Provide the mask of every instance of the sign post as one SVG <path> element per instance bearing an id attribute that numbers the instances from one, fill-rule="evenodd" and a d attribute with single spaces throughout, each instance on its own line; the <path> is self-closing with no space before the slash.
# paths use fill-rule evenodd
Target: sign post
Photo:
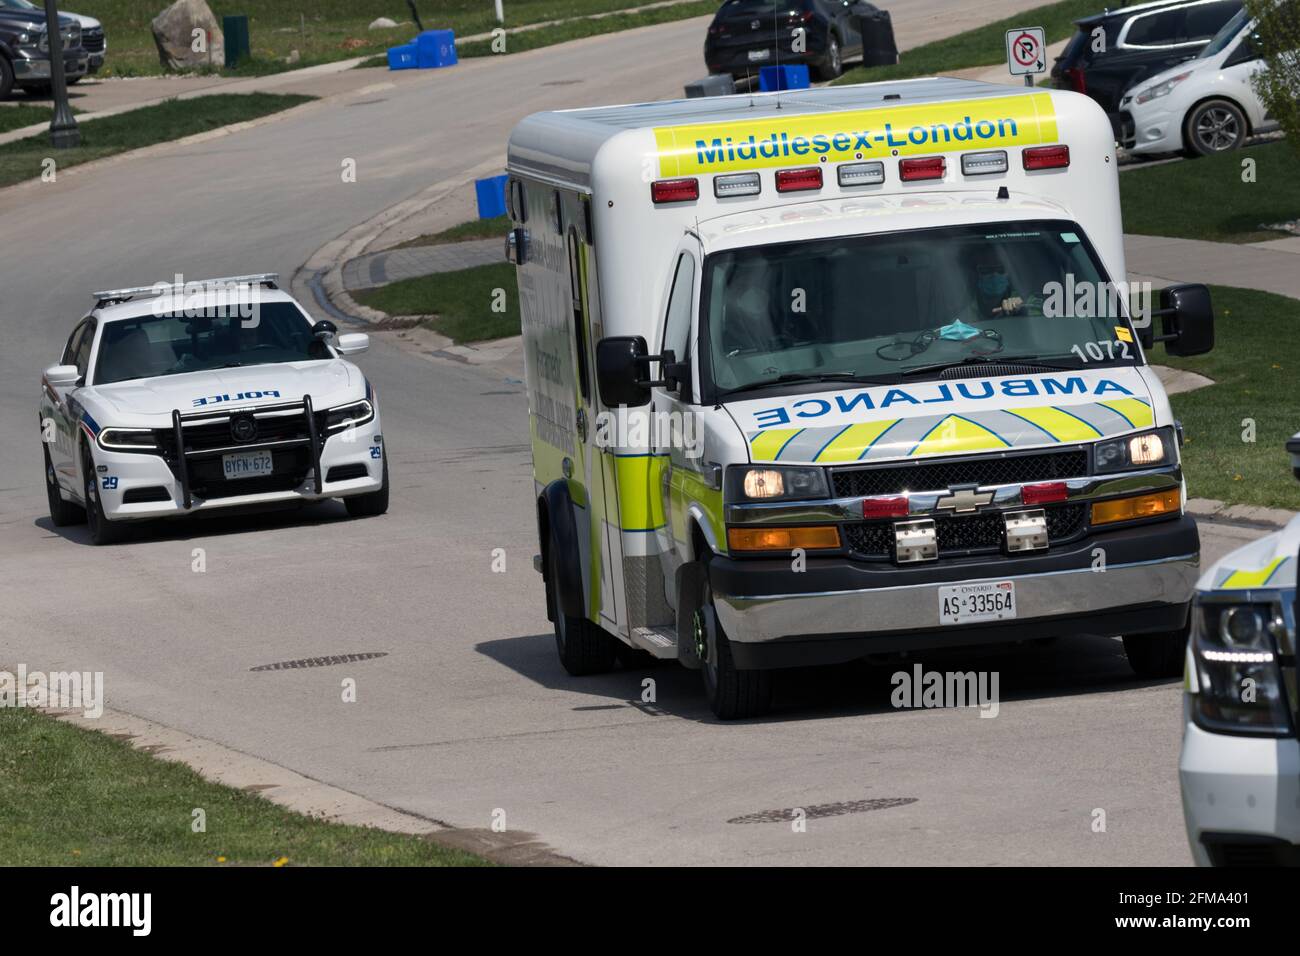
<path id="1" fill-rule="evenodd" d="M 1042 27 L 1012 28 L 1006 32 L 1007 65 L 1011 76 L 1025 76 L 1025 85 L 1032 87 L 1034 83 L 1034 75 L 1046 72 L 1045 33 Z"/>

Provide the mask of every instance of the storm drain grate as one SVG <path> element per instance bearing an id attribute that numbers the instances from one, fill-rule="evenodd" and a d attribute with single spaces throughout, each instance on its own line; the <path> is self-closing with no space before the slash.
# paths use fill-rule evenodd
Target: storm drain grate
<path id="1" fill-rule="evenodd" d="M 794 813 L 796 809 L 802 809 L 807 820 L 880 810 L 916 803 L 919 798 L 876 798 L 861 800 L 814 805 L 802 808 L 789 808 L 765 811 L 741 816 L 727 820 L 729 824 L 788 822 L 795 819 Z"/>
<path id="2" fill-rule="evenodd" d="M 300 659 L 261 665 L 250 668 L 253 672 L 322 667 L 368 660 L 387 656 L 387 652 L 362 652 Z"/>

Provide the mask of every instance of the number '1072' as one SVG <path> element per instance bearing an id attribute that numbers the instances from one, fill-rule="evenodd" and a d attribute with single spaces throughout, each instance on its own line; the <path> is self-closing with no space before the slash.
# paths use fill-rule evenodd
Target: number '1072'
<path id="1" fill-rule="evenodd" d="M 1086 342 L 1083 346 L 1077 344 L 1071 345 L 1071 351 L 1077 355 L 1083 362 L 1092 361 L 1114 360 L 1118 358 L 1127 359 L 1131 358 L 1128 342 L 1107 340 Z"/>

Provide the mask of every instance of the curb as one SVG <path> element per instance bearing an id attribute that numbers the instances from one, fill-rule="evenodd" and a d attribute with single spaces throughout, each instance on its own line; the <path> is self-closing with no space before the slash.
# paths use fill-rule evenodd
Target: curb
<path id="1" fill-rule="evenodd" d="M 1296 516 L 1295 512 L 1283 509 L 1238 504 L 1230 505 L 1218 499 L 1189 498 L 1186 504 L 1186 511 L 1197 518 L 1249 526 L 1268 528 L 1283 528 Z"/>

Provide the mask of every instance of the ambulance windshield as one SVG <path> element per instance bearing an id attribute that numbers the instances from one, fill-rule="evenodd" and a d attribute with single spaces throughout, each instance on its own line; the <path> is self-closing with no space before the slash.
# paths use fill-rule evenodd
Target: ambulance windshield
<path id="1" fill-rule="evenodd" d="M 1138 359 L 1124 287 L 1110 283 L 1078 226 L 1068 222 L 1032 222 L 941 228 L 750 247 L 716 253 L 705 260 L 704 319 L 709 346 L 706 375 L 720 394 L 783 382 L 851 377 L 884 381 L 941 374 L 953 365 L 1007 363 L 1073 368 L 1135 363 Z"/>

